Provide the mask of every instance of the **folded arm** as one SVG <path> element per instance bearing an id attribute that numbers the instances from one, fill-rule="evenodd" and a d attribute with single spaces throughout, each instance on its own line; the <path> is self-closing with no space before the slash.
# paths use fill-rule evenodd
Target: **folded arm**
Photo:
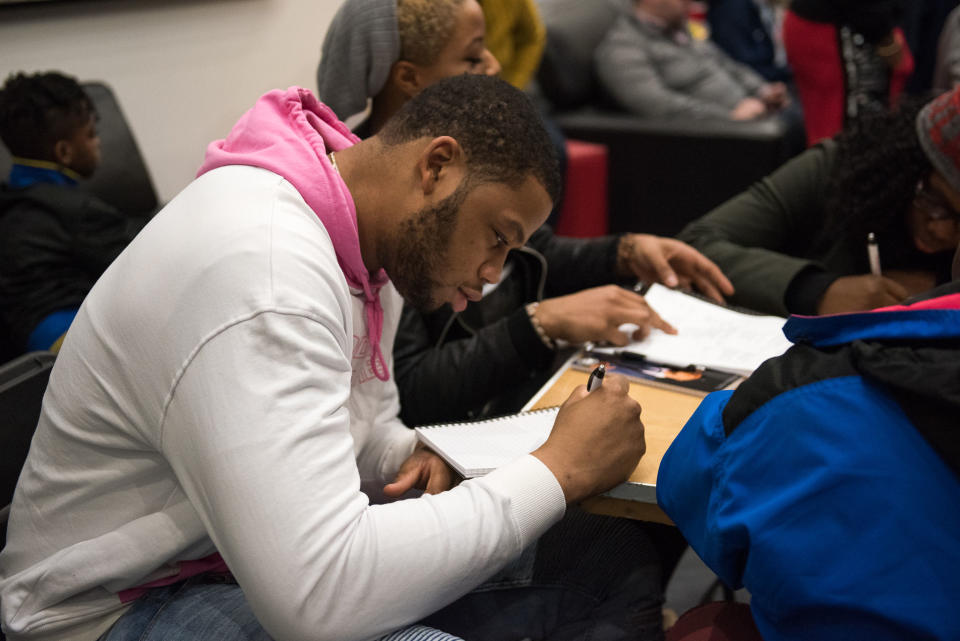
<path id="1" fill-rule="evenodd" d="M 354 456 L 358 435 L 351 433 L 349 341 L 332 322 L 270 312 L 221 331 L 198 351 L 179 381 L 167 411 L 163 435 L 163 451 L 211 537 L 240 584 L 258 619 L 274 637 L 289 639 L 361 639 L 374 637 L 416 620 L 471 589 L 559 518 L 564 508 L 562 492 L 550 471 L 530 456 L 483 479 L 468 482 L 440 495 L 372 507 L 360 489 L 361 476 Z M 367 438 L 385 439 L 408 454 L 413 443 L 408 432 L 393 424 Z"/>

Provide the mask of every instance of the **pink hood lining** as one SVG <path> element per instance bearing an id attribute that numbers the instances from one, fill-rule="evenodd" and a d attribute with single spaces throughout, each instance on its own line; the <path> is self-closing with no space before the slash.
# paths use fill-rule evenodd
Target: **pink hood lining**
<path id="1" fill-rule="evenodd" d="M 266 169 L 283 177 L 293 185 L 322 222 L 332 240 L 339 265 L 349 285 L 363 292 L 368 337 L 372 348 L 371 363 L 374 375 L 383 382 L 390 378 L 380 344 L 383 326 L 383 312 L 378 293 L 388 279 L 383 269 L 371 276 L 364 265 L 360 249 L 355 203 L 346 185 L 328 159 L 328 151 L 339 151 L 360 141 L 335 115 L 308 90 L 296 86 L 285 90 L 274 90 L 261 97 L 253 107 L 241 117 L 226 139 L 211 142 L 197 177 L 211 170 L 228 165 L 245 165 Z"/>

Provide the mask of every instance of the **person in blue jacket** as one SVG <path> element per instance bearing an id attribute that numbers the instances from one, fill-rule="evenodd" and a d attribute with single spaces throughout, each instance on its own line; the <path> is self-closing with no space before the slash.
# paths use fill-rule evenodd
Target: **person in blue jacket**
<path id="1" fill-rule="evenodd" d="M 753 621 L 765 641 L 960 639 L 960 618 L 954 611 L 960 599 L 960 361 L 960 249 L 953 264 L 953 280 L 912 303 L 868 312 L 816 317 L 790 317 L 783 331 L 795 344 L 783 356 L 766 361 L 739 389 L 708 395 L 661 460 L 658 481 L 658 501 L 703 560 L 730 586 L 750 590 Z M 917 121 L 927 127 L 932 114 L 940 127 L 960 127 L 960 111 L 950 108 L 950 93 L 926 106 Z M 941 173 L 959 177 L 960 159 L 954 145 L 944 145 L 937 164 Z M 960 183 L 953 181 L 942 215 L 960 220 Z"/>

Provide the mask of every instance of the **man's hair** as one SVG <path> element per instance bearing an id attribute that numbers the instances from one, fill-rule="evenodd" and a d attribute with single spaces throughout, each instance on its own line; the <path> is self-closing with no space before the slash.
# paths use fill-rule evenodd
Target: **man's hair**
<path id="1" fill-rule="evenodd" d="M 395 145 L 426 137 L 450 136 L 458 141 L 465 154 L 468 171 L 468 184 L 472 187 L 481 183 L 498 182 L 517 188 L 530 174 L 543 186 L 554 203 L 558 201 L 561 183 L 555 149 L 531 100 L 523 93 L 501 79 L 488 76 L 465 74 L 441 80 L 426 88 L 405 104 L 381 130 L 379 137 L 385 145 Z"/>
<path id="2" fill-rule="evenodd" d="M 96 113 L 93 103 L 74 78 L 55 72 L 29 74 L 19 73 L 10 75 L 0 91 L 0 138 L 14 156 L 51 160 L 55 143 L 59 140 L 69 137 L 77 128 L 85 125 Z"/>
<path id="3" fill-rule="evenodd" d="M 454 35 L 458 8 L 463 4 L 464 0 L 397 0 L 397 22 L 400 41 L 400 59 L 426 66 L 435 62 L 440 53 Z"/>

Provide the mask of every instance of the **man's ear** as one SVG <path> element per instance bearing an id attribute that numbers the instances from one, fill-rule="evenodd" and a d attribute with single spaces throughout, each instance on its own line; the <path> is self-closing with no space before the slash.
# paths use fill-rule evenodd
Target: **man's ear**
<path id="1" fill-rule="evenodd" d="M 417 95 L 423 88 L 423 81 L 420 70 L 415 64 L 405 60 L 401 60 L 394 63 L 391 68 L 390 75 L 393 85 L 409 99 Z"/>
<path id="2" fill-rule="evenodd" d="M 425 195 L 429 195 L 442 186 L 448 184 L 454 185 L 453 190 L 463 177 L 463 152 L 457 140 L 449 136 L 441 136 L 431 140 L 423 150 L 418 163 L 418 169 L 421 189 Z"/>
<path id="3" fill-rule="evenodd" d="M 53 153 L 53 158 L 56 163 L 67 168 L 71 165 L 74 150 L 71 142 L 65 139 L 60 139 L 54 144 Z"/>

